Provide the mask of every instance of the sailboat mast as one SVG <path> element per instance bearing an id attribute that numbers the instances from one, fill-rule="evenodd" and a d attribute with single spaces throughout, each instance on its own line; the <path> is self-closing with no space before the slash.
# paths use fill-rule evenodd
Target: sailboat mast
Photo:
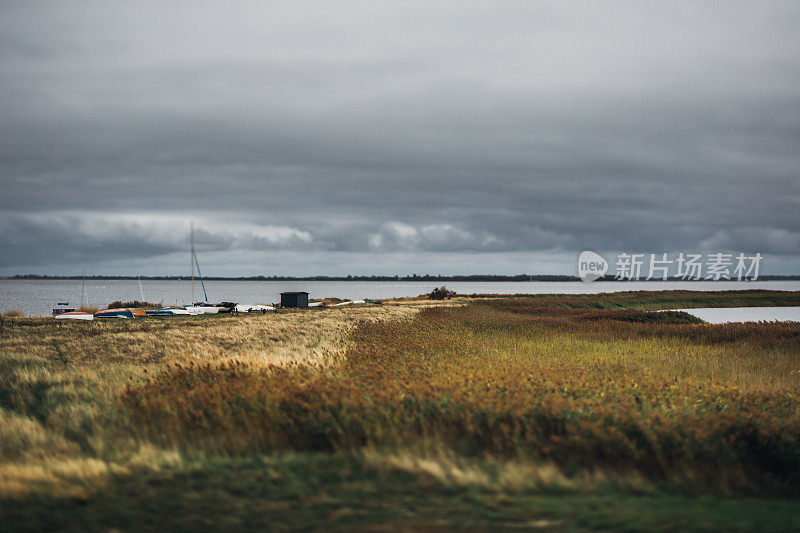
<path id="1" fill-rule="evenodd" d="M 81 307 L 88 307 L 88 299 L 85 287 L 85 268 L 83 269 L 82 282 L 81 304 Z"/>
<path id="2" fill-rule="evenodd" d="M 193 222 L 190 222 L 190 255 L 191 277 L 191 287 L 192 295 L 191 304 L 194 305 L 195 299 L 195 288 L 194 284 L 195 272 L 195 260 L 194 239 L 194 235 Z"/>
<path id="3" fill-rule="evenodd" d="M 199 263 L 196 254 L 195 255 L 195 262 L 197 269 L 198 276 L 200 280 L 204 296 L 204 302 L 208 302 L 208 299 L 201 271 L 200 272 Z"/>

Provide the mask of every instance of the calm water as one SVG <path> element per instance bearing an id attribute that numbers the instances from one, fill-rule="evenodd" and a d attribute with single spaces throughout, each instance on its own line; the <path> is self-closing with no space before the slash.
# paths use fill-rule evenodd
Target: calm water
<path id="1" fill-rule="evenodd" d="M 230 301 L 244 304 L 277 302 L 281 291 L 304 290 L 309 292 L 311 298 L 335 297 L 350 299 L 406 297 L 427 293 L 443 282 L 324 282 L 320 281 L 296 282 L 270 281 L 207 281 L 206 286 L 209 302 Z M 762 289 L 800 291 L 800 281 L 712 282 L 642 282 L 454 282 L 444 283 L 450 289 L 462 294 L 483 293 L 509 294 L 522 293 L 564 293 L 568 294 L 609 292 L 629 290 L 670 290 L 679 289 L 715 291 L 721 290 Z M 0 280 L 0 311 L 18 309 L 29 315 L 49 314 L 57 302 L 68 302 L 76 307 L 80 305 L 81 280 Z M 138 281 L 134 280 L 86 281 L 89 304 L 102 308 L 114 300 L 126 301 L 141 298 Z M 142 281 L 144 300 L 169 304 L 184 304 L 191 302 L 191 281 Z M 195 283 L 195 293 L 198 300 L 203 299 L 200 284 Z"/>
<path id="2" fill-rule="evenodd" d="M 718 324 L 736 322 L 781 321 L 789 321 L 800 322 L 800 307 L 741 307 L 737 308 L 704 308 L 678 309 L 681 311 L 685 311 L 709 323 Z"/>

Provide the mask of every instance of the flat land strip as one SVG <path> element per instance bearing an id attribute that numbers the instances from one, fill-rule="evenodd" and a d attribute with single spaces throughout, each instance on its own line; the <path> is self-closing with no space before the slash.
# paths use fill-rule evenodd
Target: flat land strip
<path id="1" fill-rule="evenodd" d="M 65 323 L 45 318 L 5 319 L 0 334 L 0 530 L 246 530 L 281 529 L 332 530 L 474 530 L 789 531 L 800 529 L 800 324 L 788 323 L 707 325 L 684 313 L 657 310 L 691 307 L 800 305 L 800 293 L 760 291 L 719 292 L 664 291 L 584 295 L 552 295 L 389 301 L 384 304 L 238 316 L 212 316 Z"/>

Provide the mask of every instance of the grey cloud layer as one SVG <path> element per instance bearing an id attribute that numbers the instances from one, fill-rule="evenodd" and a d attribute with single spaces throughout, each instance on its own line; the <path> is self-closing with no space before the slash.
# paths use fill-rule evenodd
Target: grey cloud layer
<path id="1" fill-rule="evenodd" d="M 470 2 L 335 4 L 260 3 L 208 4 L 107 3 L 43 4 L 9 3 L 0 25 L 0 205 L 0 269 L 40 264 L 56 253 L 75 261 L 156 260 L 184 247 L 188 219 L 198 221 L 198 242 L 210 252 L 290 250 L 333 256 L 336 252 L 434 254 L 601 250 L 733 249 L 800 256 L 800 36 L 800 7 L 794 2 L 702 4 L 629 2 L 616 5 L 510 2 L 490 6 Z"/>

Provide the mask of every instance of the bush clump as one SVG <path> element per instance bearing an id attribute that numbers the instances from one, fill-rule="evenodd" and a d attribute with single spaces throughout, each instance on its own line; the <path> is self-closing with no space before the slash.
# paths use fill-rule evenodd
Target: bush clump
<path id="1" fill-rule="evenodd" d="M 115 301 L 109 304 L 107 308 L 110 309 L 131 308 L 152 309 L 158 309 L 162 308 L 162 304 L 153 303 L 145 301 L 134 300 L 132 301 L 123 302 L 121 301 Z"/>
<path id="2" fill-rule="evenodd" d="M 432 300 L 440 300 L 449 299 L 456 296 L 456 292 L 449 290 L 444 286 L 440 287 L 437 287 L 431 291 L 428 296 Z"/>

